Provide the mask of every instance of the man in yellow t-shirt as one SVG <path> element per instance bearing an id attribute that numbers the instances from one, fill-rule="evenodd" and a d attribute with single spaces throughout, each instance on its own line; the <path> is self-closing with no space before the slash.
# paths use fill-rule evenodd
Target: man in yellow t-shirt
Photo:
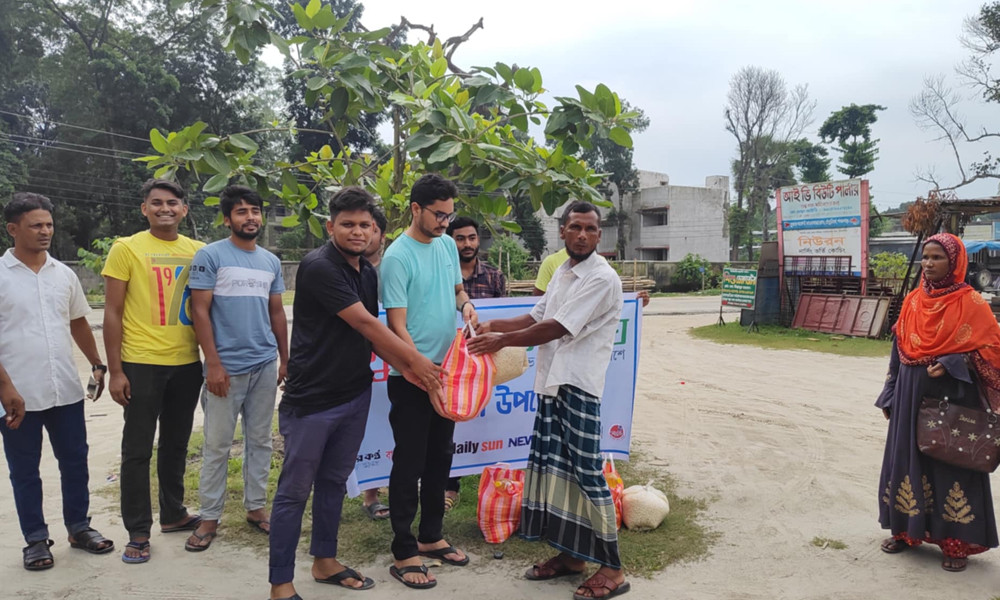
<path id="1" fill-rule="evenodd" d="M 121 559 L 127 563 L 141 563 L 150 560 L 149 541 L 152 525 L 149 470 L 154 439 L 159 421 L 157 462 L 161 532 L 196 530 L 201 517 L 189 514 L 183 503 L 187 448 L 203 377 L 190 307 L 188 282 L 191 259 L 203 243 L 179 234 L 177 228 L 188 212 L 184 190 L 174 182 L 152 178 L 143 185 L 141 209 L 151 229 L 114 241 L 101 274 L 105 277 L 106 301 L 103 329 L 110 377 L 109 390 L 114 400 L 124 407 L 121 478 L 121 516 L 131 538 Z"/>
<path id="2" fill-rule="evenodd" d="M 533 293 L 534 296 L 540 296 L 544 294 L 553 275 L 556 269 L 566 261 L 569 257 L 564 247 L 544 259 L 539 269 L 534 286 Z M 560 238 L 562 238 L 562 233 L 560 230 Z"/>

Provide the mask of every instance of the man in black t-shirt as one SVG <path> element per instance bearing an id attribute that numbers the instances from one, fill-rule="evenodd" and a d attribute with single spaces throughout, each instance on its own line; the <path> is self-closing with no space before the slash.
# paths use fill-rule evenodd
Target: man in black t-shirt
<path id="1" fill-rule="evenodd" d="M 372 350 L 403 373 L 409 381 L 438 394 L 442 370 L 397 337 L 377 319 L 377 273 L 363 255 L 371 239 L 375 206 L 372 196 L 360 188 L 344 188 L 330 202 L 331 217 L 326 226 L 330 242 L 306 255 L 297 272 L 290 354 L 285 392 L 279 407 L 279 430 L 285 441 L 285 457 L 274 500 L 271 519 L 269 574 L 271 600 L 298 598 L 293 585 L 295 551 L 299 541 L 302 514 L 313 487 L 312 574 L 317 581 L 358 589 L 369 589 L 375 582 L 336 560 L 338 530 L 346 482 L 353 469 L 369 411 L 373 373 L 370 367 Z"/>

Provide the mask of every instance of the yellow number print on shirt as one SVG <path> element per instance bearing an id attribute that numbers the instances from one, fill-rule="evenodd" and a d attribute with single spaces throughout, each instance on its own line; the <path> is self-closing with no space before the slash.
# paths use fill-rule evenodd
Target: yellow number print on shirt
<path id="1" fill-rule="evenodd" d="M 188 286 L 190 258 L 166 257 L 146 257 L 149 265 L 151 324 L 160 326 L 173 325 L 193 325 L 189 306 L 190 290 Z"/>

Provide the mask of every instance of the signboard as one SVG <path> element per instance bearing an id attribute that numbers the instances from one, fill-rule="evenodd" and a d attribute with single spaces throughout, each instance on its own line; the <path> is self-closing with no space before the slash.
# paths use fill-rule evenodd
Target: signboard
<path id="1" fill-rule="evenodd" d="M 779 256 L 817 256 L 822 257 L 841 256 L 850 258 L 850 275 L 866 278 L 867 272 L 867 243 L 869 202 L 868 181 L 859 179 L 807 184 L 779 188 L 776 193 L 778 217 L 781 231 Z"/>
<path id="2" fill-rule="evenodd" d="M 758 269 L 724 267 L 722 283 L 722 305 L 750 309 L 754 309 L 755 303 Z"/>
<path id="3" fill-rule="evenodd" d="M 481 473 L 484 466 L 505 462 L 521 468 L 527 463 L 538 399 L 534 391 L 536 348 L 528 348 L 529 369 L 519 377 L 495 388 L 493 397 L 479 417 L 456 425 L 454 435 L 454 451 L 451 475 L 456 476 Z M 631 426 L 641 332 L 641 309 L 635 293 L 626 293 L 624 305 L 613 345 L 604 391 L 601 397 L 602 451 L 627 460 L 630 452 Z M 358 454 L 355 470 L 348 483 L 348 494 L 354 496 L 362 490 L 387 486 L 394 444 L 388 420 L 389 404 L 385 386 L 390 368 L 379 358 L 375 357 L 372 364 L 374 379 L 371 405 L 364 438 Z M 475 300 L 480 321 L 519 316 L 529 312 L 537 301 L 537 296 Z M 379 317 L 384 322 L 385 314 L 382 310 Z"/>

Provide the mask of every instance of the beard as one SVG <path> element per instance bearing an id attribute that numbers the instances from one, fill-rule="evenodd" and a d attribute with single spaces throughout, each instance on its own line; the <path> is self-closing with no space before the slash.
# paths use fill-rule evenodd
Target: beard
<path id="1" fill-rule="evenodd" d="M 259 226 L 256 231 L 252 232 L 247 232 L 241 229 L 231 228 L 232 233 L 238 237 L 244 240 L 255 240 L 259 235 L 261 230 Z"/>
<path id="2" fill-rule="evenodd" d="M 363 250 L 357 251 L 341 247 L 334 240 L 330 240 L 338 251 L 345 255 L 355 257 L 361 257 L 366 255 L 367 249 L 367 245 Z"/>
<path id="3" fill-rule="evenodd" d="M 582 262 L 588 258 L 596 251 L 596 247 L 592 250 L 584 254 L 580 254 L 573 252 L 567 245 L 566 249 L 568 256 L 573 260 L 577 262 Z"/>
<path id="4" fill-rule="evenodd" d="M 473 251 L 468 255 L 466 255 L 467 250 L 460 251 L 459 253 L 460 261 L 463 263 L 469 263 L 474 262 L 477 258 L 479 254 L 479 248 L 478 246 L 473 249 L 468 249 Z"/>

